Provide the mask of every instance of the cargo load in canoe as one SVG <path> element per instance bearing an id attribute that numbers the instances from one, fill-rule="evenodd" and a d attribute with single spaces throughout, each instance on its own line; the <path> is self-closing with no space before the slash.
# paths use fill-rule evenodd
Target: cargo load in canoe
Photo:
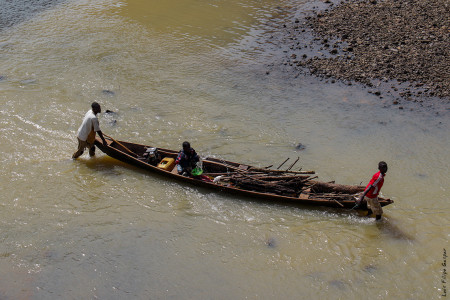
<path id="1" fill-rule="evenodd" d="M 118 160 L 161 175 L 183 182 L 232 194 L 236 194 L 277 203 L 292 203 L 302 205 L 309 205 L 342 208 L 353 208 L 359 193 L 363 192 L 365 187 L 356 185 L 346 185 L 317 181 L 313 171 L 294 171 L 289 168 L 284 170 L 254 167 L 250 165 L 237 163 L 211 157 L 203 158 L 202 163 L 202 174 L 198 176 L 184 176 L 179 174 L 174 163 L 179 151 L 122 141 L 118 141 L 110 137 L 106 137 L 107 145 L 103 145 L 102 141 L 97 137 L 95 144 L 101 151 Z M 379 201 L 382 207 L 391 204 L 392 200 L 379 197 Z M 158 159 L 153 161 L 149 159 L 149 150 L 158 152 Z"/>

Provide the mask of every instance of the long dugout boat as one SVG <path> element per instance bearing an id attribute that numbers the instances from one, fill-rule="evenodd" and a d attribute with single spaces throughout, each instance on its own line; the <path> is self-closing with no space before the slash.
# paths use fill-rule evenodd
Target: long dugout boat
<path id="1" fill-rule="evenodd" d="M 317 177 L 311 177 L 312 171 L 307 172 L 262 168 L 209 157 L 202 159 L 202 174 L 198 176 L 187 176 L 178 174 L 175 162 L 178 152 L 174 150 L 159 148 L 152 146 L 116 140 L 111 137 L 104 135 L 108 145 L 104 145 L 98 136 L 94 144 L 103 152 L 109 156 L 118 160 L 160 175 L 182 182 L 231 194 L 240 195 L 275 203 L 286 204 L 284 203 L 303 205 L 331 207 L 345 209 L 353 208 L 356 200 L 365 187 L 357 185 L 344 185 L 313 180 Z M 391 204 L 393 200 L 379 197 L 380 206 L 385 206 Z M 367 209 L 362 206 L 358 209 Z"/>

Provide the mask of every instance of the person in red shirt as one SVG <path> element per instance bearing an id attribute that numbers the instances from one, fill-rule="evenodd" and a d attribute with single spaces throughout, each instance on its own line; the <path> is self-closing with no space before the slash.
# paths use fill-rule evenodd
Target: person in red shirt
<path id="1" fill-rule="evenodd" d="M 378 165 L 379 172 L 375 173 L 358 200 L 355 207 L 359 207 L 362 201 L 366 201 L 368 209 L 368 215 L 371 215 L 373 212 L 376 216 L 376 220 L 380 220 L 383 212 L 378 200 L 378 195 L 384 183 L 384 178 L 386 173 L 388 169 L 386 162 L 382 161 Z"/>

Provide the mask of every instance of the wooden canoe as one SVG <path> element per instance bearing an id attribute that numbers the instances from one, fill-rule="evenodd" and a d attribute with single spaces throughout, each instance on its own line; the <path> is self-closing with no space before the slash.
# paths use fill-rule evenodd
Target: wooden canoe
<path id="1" fill-rule="evenodd" d="M 214 158 L 203 158 L 203 174 L 213 179 L 217 176 L 223 175 L 230 180 L 214 182 L 201 180 L 197 178 L 179 175 L 176 171 L 176 167 L 169 171 L 148 163 L 143 157 L 147 149 L 156 146 L 151 146 L 116 140 L 106 136 L 107 146 L 103 145 L 102 141 L 97 136 L 95 144 L 100 150 L 109 156 L 118 160 L 152 172 L 194 185 L 212 189 L 217 191 L 240 195 L 282 204 L 286 203 L 304 205 L 322 206 L 348 209 L 354 207 L 357 194 L 364 190 L 364 186 L 343 185 L 312 180 L 308 175 L 304 175 L 300 172 L 264 169 L 251 166 Z M 282 178 L 290 178 L 289 176 L 297 178 L 297 182 L 302 180 L 309 185 L 291 194 L 279 190 L 275 191 L 270 190 L 264 191 L 253 189 L 251 185 L 243 185 L 239 178 L 243 181 L 247 180 L 257 184 L 265 185 L 267 181 L 260 180 L 270 180 Z M 179 151 L 157 148 L 162 158 L 176 158 Z M 379 198 L 380 206 L 385 206 L 394 202 L 389 199 Z"/>

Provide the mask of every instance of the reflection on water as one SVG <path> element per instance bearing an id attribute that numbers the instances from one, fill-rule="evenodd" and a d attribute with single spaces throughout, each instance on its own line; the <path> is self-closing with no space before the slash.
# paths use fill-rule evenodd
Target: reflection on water
<path id="1" fill-rule="evenodd" d="M 309 77 L 290 78 L 288 74 L 274 68 L 267 75 L 267 59 L 275 59 L 278 53 L 264 47 L 261 24 L 293 3 L 289 1 L 128 1 L 102 0 L 98 1 L 69 1 L 48 8 L 0 32 L 0 153 L 1 225 L 0 250 L 0 298 L 51 298 L 61 295 L 77 298 L 267 298 L 295 299 L 300 295 L 312 298 L 361 298 L 370 294 L 389 295 L 393 298 L 417 298 L 438 293 L 439 262 L 435 260 L 447 244 L 448 204 L 447 198 L 449 147 L 448 118 L 423 112 L 397 111 L 382 108 L 378 98 L 352 87 L 328 84 Z M 261 166 L 278 165 L 288 157 L 300 157 L 298 168 L 317 170 L 320 179 L 352 184 L 366 182 L 376 169 L 378 161 L 386 160 L 390 167 L 383 189 L 383 194 L 396 202 L 385 208 L 385 219 L 379 222 L 350 211 L 271 204 L 199 189 L 151 175 L 98 153 L 94 159 L 85 155 L 75 162 L 69 158 L 76 148 L 75 133 L 92 100 L 100 102 L 105 112 L 100 117 L 102 130 L 115 138 L 177 150 L 186 138 L 200 154 Z M 296 149 L 300 142 L 305 149 Z"/>
<path id="2" fill-rule="evenodd" d="M 175 35 L 181 39 L 186 39 L 186 42 L 192 41 L 194 43 L 204 43 L 214 47 L 221 47 L 230 42 L 236 41 L 246 34 L 256 21 L 267 17 L 277 11 L 272 0 L 256 1 L 252 0 L 243 2 L 234 0 L 205 1 L 197 0 L 190 1 L 178 0 L 167 2 L 163 2 L 156 0 L 142 0 L 138 1 L 128 1 L 125 5 L 121 7 L 121 14 L 145 26 L 152 31 L 156 31 L 163 35 Z M 195 49 L 199 45 L 191 45 Z"/>

